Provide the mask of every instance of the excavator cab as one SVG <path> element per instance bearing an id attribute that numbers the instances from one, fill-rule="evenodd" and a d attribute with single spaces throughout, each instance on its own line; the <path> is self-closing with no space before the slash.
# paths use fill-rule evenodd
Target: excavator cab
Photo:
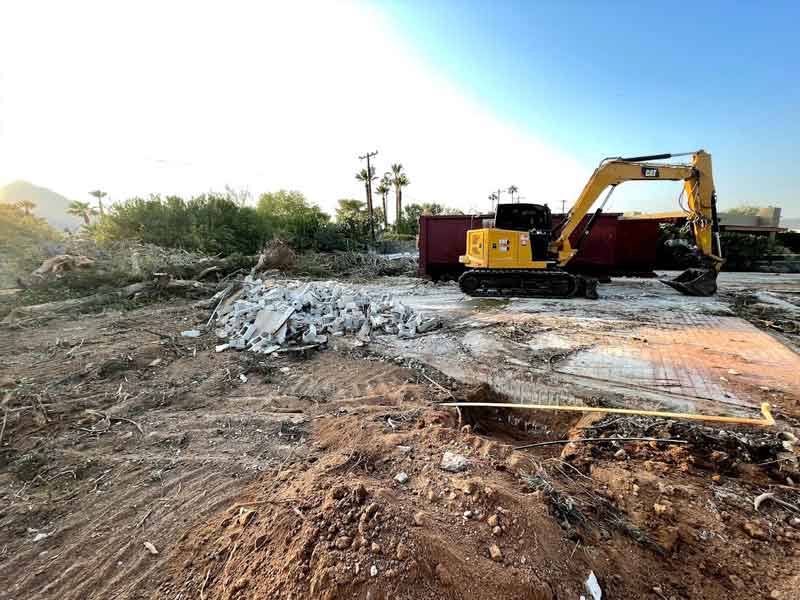
<path id="1" fill-rule="evenodd" d="M 497 204 L 495 220 L 495 228 L 502 230 L 519 231 L 528 233 L 528 245 L 530 249 L 530 261 L 545 260 L 549 258 L 549 246 L 552 235 L 552 215 L 549 206 L 529 203 Z"/>

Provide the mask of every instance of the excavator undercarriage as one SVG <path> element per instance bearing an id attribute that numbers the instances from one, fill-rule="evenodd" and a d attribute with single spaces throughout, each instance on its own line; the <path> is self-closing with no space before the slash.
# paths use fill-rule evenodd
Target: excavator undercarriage
<path id="1" fill-rule="evenodd" d="M 514 269 L 495 270 L 491 269 L 473 269 L 463 273 L 459 279 L 460 289 L 466 294 L 476 297 L 538 297 L 561 298 L 584 297 L 597 300 L 597 279 L 576 275 L 558 270 Z"/>

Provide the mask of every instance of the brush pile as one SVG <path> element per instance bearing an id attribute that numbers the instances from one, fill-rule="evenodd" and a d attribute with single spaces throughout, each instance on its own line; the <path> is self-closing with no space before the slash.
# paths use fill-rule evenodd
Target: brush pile
<path id="1" fill-rule="evenodd" d="M 216 308 L 210 321 L 215 322 L 217 337 L 228 340 L 216 348 L 221 351 L 231 348 L 269 354 L 282 349 L 305 349 L 326 344 L 329 336 L 355 335 L 359 344 L 368 343 L 373 334 L 389 334 L 404 338 L 411 338 L 440 326 L 439 318 L 422 312 L 418 313 L 389 295 L 374 297 L 363 291 L 351 289 L 334 282 L 313 283 L 289 282 L 275 284 L 247 277 L 239 290 L 229 292 Z"/>

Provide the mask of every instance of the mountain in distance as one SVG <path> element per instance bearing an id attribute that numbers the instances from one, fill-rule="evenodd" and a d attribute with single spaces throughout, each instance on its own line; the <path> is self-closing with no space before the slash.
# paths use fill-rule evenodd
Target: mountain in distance
<path id="1" fill-rule="evenodd" d="M 783 218 L 783 216 L 780 220 L 780 226 L 790 229 L 796 230 L 800 230 L 800 217 L 795 217 Z"/>
<path id="2" fill-rule="evenodd" d="M 32 212 L 37 216 L 44 218 L 50 225 L 59 230 L 67 228 L 71 230 L 79 228 L 83 222 L 80 218 L 69 215 L 67 210 L 71 201 L 67 198 L 49 189 L 37 186 L 24 180 L 16 180 L 0 188 L 0 203 L 13 204 L 21 200 L 31 200 L 36 206 Z"/>

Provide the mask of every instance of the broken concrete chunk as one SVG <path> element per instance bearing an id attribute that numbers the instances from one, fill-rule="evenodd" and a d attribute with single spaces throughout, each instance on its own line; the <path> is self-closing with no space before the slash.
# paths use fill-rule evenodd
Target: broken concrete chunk
<path id="1" fill-rule="evenodd" d="M 441 460 L 440 469 L 451 472 L 459 472 L 468 469 L 470 465 L 469 461 L 463 456 L 446 450 Z"/>
<path id="2" fill-rule="evenodd" d="M 593 571 L 590 571 L 589 575 L 585 583 L 585 587 L 588 593 L 590 594 L 591 600 L 602 600 L 602 591 L 599 584 L 598 580 Z"/>
<path id="3" fill-rule="evenodd" d="M 371 328 L 369 322 L 365 320 L 361 326 L 356 336 L 359 341 L 366 343 L 370 341 L 370 334 Z"/>
<path id="4" fill-rule="evenodd" d="M 419 313 L 416 317 L 414 321 L 417 333 L 424 333 L 434 329 L 440 325 L 440 321 L 437 317 L 429 315 L 426 313 Z"/>
<path id="5" fill-rule="evenodd" d="M 412 338 L 416 336 L 417 332 L 416 326 L 413 323 L 407 324 L 400 323 L 398 327 L 398 337 L 402 339 L 407 339 Z"/>
<path id="6" fill-rule="evenodd" d="M 427 313 L 417 314 L 413 309 L 385 294 L 378 299 L 364 292 L 348 289 L 335 282 L 309 283 L 290 282 L 280 285 L 246 277 L 241 288 L 224 300 L 212 318 L 215 334 L 226 341 L 216 347 L 220 352 L 230 348 L 268 354 L 280 349 L 290 350 L 302 346 L 319 346 L 328 342 L 328 334 L 335 336 L 356 335 L 356 346 L 369 343 L 371 335 L 385 333 L 410 338 L 439 326 L 439 319 Z"/>
<path id="7" fill-rule="evenodd" d="M 199 337 L 202 333 L 198 330 L 195 329 L 191 330 L 182 331 L 180 336 L 191 338 L 195 338 Z"/>

